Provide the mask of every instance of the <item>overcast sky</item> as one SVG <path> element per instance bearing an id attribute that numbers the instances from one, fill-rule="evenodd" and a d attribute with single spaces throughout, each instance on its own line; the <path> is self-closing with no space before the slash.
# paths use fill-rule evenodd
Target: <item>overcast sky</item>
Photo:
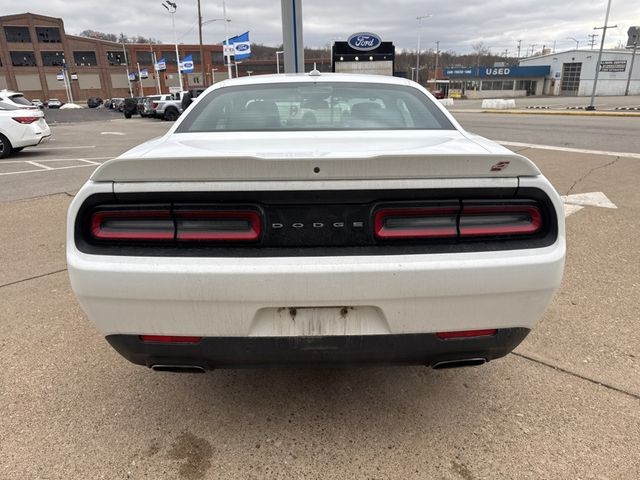
<path id="1" fill-rule="evenodd" d="M 416 49 L 418 27 L 415 16 L 429 14 L 434 16 L 423 21 L 422 48 L 435 48 L 435 41 L 440 40 L 440 50 L 454 50 L 461 53 L 471 51 L 471 45 L 483 41 L 495 54 L 508 49 L 510 55 L 515 54 L 517 41 L 522 39 L 522 56 L 533 43 L 538 51 L 543 45 L 551 47 L 556 40 L 558 50 L 575 47 L 575 42 L 566 37 L 574 37 L 580 41 L 580 47 L 587 46 L 587 36 L 592 33 L 603 33 L 592 28 L 603 25 L 607 0 L 494 0 L 436 1 L 400 0 L 303 0 L 303 24 L 305 45 L 317 47 L 339 40 L 345 40 L 352 32 L 365 31 L 377 33 L 386 41 L 393 41 L 398 48 Z M 60 17 L 64 20 L 67 33 L 76 34 L 86 29 L 158 38 L 164 43 L 174 43 L 170 16 L 161 5 L 161 0 L 31 0 L 15 1 L 3 0 L 2 14 L 23 13 L 27 10 L 33 13 Z M 238 34 L 250 29 L 252 42 L 275 46 L 282 42 L 280 0 L 226 0 L 230 34 Z M 633 22 L 640 23 L 640 0 L 613 0 L 609 24 L 619 27 L 608 30 L 605 47 L 613 47 L 621 40 L 626 43 L 626 31 Z M 197 0 L 175 0 L 179 7 L 175 16 L 177 35 L 180 43 L 197 43 Z M 224 35 L 223 22 L 212 22 L 203 27 L 204 43 L 219 43 Z M 203 21 L 222 17 L 222 0 L 202 0 Z"/>

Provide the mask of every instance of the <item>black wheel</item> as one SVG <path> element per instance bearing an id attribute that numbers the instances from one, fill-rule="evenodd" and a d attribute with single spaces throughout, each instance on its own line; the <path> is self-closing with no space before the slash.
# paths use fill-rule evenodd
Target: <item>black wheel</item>
<path id="1" fill-rule="evenodd" d="M 133 116 L 129 113 L 126 113 L 124 114 L 125 118 L 129 119 Z"/>
<path id="2" fill-rule="evenodd" d="M 179 112 L 174 109 L 170 109 L 166 111 L 164 116 L 165 120 L 172 121 L 176 121 L 179 116 Z"/>
<path id="3" fill-rule="evenodd" d="M 8 139 L 4 135 L 0 134 L 0 158 L 4 158 L 10 155 L 13 149 Z"/>
<path id="4" fill-rule="evenodd" d="M 15 147 L 13 148 L 12 149 L 12 153 L 17 153 L 23 150 L 25 148 L 23 147 Z"/>

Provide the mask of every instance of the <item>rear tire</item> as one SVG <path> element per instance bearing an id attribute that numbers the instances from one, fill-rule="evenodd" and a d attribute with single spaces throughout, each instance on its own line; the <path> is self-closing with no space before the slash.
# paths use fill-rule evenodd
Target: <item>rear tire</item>
<path id="1" fill-rule="evenodd" d="M 133 116 L 129 113 L 126 113 L 124 114 L 125 118 L 129 119 Z"/>
<path id="2" fill-rule="evenodd" d="M 23 150 L 26 147 L 16 147 L 12 148 L 12 153 L 17 153 Z"/>
<path id="3" fill-rule="evenodd" d="M 169 121 L 173 121 L 177 120 L 179 116 L 179 112 L 175 109 L 170 109 L 166 111 L 165 110 L 164 119 Z"/>
<path id="4" fill-rule="evenodd" d="M 10 142 L 9 141 L 6 136 L 0 134 L 0 158 L 6 158 L 12 153 L 13 149 Z"/>

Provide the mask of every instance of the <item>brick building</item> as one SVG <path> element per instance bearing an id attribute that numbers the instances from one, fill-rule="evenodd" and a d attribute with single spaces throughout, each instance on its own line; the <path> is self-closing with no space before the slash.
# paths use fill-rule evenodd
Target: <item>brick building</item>
<path id="1" fill-rule="evenodd" d="M 126 72 L 137 73 L 139 64 L 141 70 L 148 69 L 149 77 L 141 80 L 137 78 L 131 82 L 131 90 L 134 96 L 140 95 L 142 89 L 145 95 L 158 93 L 158 82 L 161 93 L 168 93 L 170 87 L 179 85 L 175 48 L 173 44 L 123 44 L 65 34 L 63 19 L 28 13 L 15 15 L 0 16 L 0 89 L 6 88 L 24 93 L 27 98 L 57 98 L 67 101 L 64 82 L 58 79 L 66 61 L 74 101 L 83 101 L 92 96 L 108 98 L 129 96 L 129 83 Z M 227 77 L 220 45 L 204 45 L 204 68 L 200 56 L 200 45 L 179 45 L 180 58 L 191 54 L 194 62 L 194 73 L 183 75 L 186 88 L 206 86 L 211 84 L 214 68 L 216 81 Z M 152 51 L 157 59 L 164 58 L 168 69 L 160 73 L 157 79 L 154 70 Z"/>

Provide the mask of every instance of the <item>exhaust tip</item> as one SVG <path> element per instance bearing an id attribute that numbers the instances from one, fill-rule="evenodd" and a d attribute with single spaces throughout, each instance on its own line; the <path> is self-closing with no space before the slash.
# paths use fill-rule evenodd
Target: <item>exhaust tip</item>
<path id="1" fill-rule="evenodd" d="M 459 359 L 443 361 L 438 362 L 433 365 L 432 369 L 444 369 L 465 367 L 472 366 L 477 366 L 482 365 L 487 362 L 486 358 L 467 358 L 465 359 Z"/>
<path id="2" fill-rule="evenodd" d="M 206 369 L 201 366 L 195 365 L 170 365 L 156 364 L 149 367 L 153 370 L 159 372 L 185 373 L 205 373 Z"/>

